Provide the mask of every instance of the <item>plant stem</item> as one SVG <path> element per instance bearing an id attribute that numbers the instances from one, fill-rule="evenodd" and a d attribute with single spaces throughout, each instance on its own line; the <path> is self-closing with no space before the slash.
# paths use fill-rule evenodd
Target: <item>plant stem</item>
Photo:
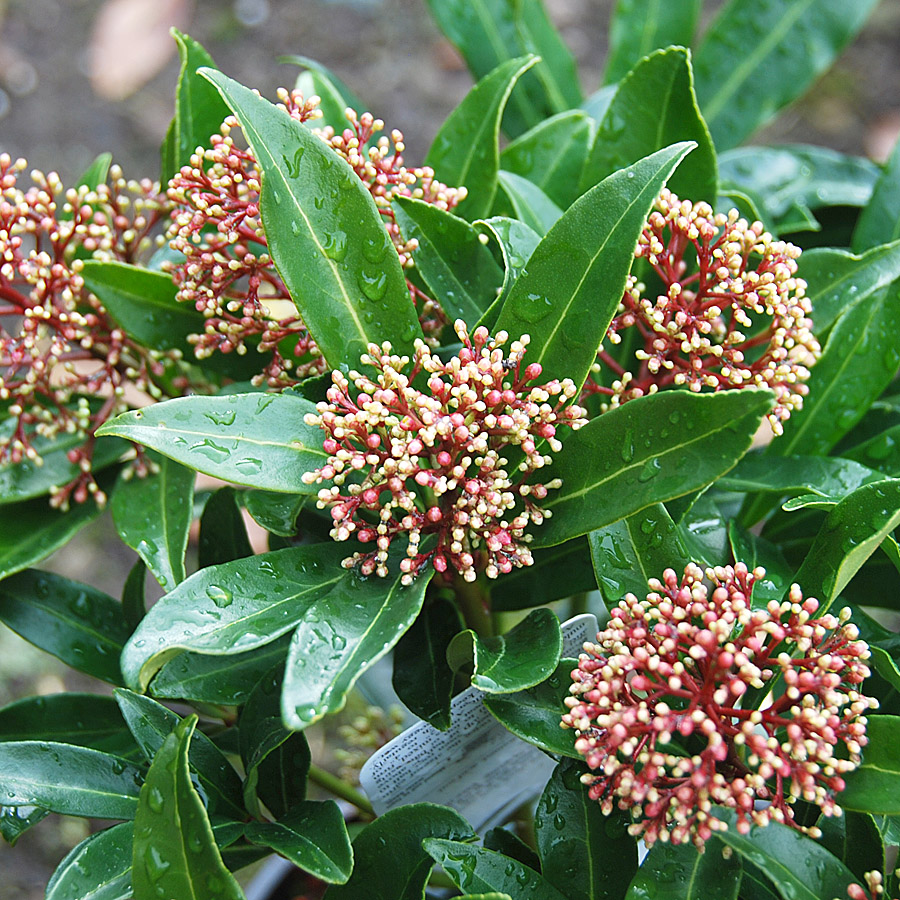
<path id="1" fill-rule="evenodd" d="M 315 765 L 311 765 L 308 774 L 309 779 L 338 797 L 345 800 L 355 806 L 362 812 L 375 818 L 375 812 L 369 800 L 358 791 L 331 773 Z"/>
<path id="2" fill-rule="evenodd" d="M 459 607 L 467 627 L 473 630 L 477 635 L 485 637 L 492 636 L 494 632 L 487 592 L 477 580 L 473 582 L 467 582 L 457 574 L 454 578 L 454 587 Z"/>

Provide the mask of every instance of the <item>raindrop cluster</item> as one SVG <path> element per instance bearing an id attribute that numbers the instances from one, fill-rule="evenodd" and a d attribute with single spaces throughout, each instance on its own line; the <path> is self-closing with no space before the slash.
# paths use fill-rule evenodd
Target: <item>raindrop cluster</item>
<path id="1" fill-rule="evenodd" d="M 361 362 L 374 370 L 374 378 L 352 370 L 349 379 L 335 370 L 327 398 L 306 421 L 325 430 L 324 450 L 330 455 L 325 466 L 303 477 L 307 483 L 331 482 L 319 492 L 318 506 L 331 509 L 333 539 L 374 543 L 376 550 L 356 553 L 343 562 L 346 567 L 359 565 L 361 573 L 388 576 L 388 550 L 398 534 L 407 537 L 406 557 L 399 564 L 407 585 L 429 564 L 439 573 L 457 572 L 469 582 L 482 570 L 491 578 L 533 562 L 525 531 L 530 522 L 539 526 L 547 514 L 538 504 L 561 482 L 531 483 L 531 475 L 552 462 L 546 450 L 559 451 L 561 430 L 585 425 L 585 411 L 571 402 L 578 390 L 569 379 L 528 386 L 542 375 L 540 364 L 522 365 L 529 339 L 526 335 L 502 349 L 509 337 L 504 331 L 491 338 L 486 328 L 478 327 L 470 339 L 465 323 L 458 320 L 454 327 L 464 347 L 446 363 L 437 357 L 423 341 L 417 340 L 412 368 L 408 357 L 392 355 L 390 344 L 370 345 Z M 422 540 L 434 535 L 437 542 L 423 549 Z M 351 380 L 358 393 L 351 396 Z"/>
<path id="2" fill-rule="evenodd" d="M 259 213 L 261 176 L 256 158 L 237 143 L 231 133 L 240 126 L 233 116 L 226 119 L 219 134 L 211 137 L 211 148 L 197 151 L 168 185 L 168 199 L 175 206 L 168 234 L 171 248 L 184 256 L 184 261 L 168 265 L 178 289 L 178 300 L 191 303 L 207 318 L 204 333 L 190 337 L 199 359 L 217 352 L 245 354 L 251 346 L 271 357 L 254 382 L 280 388 L 324 370 L 324 363 L 268 253 L 268 244 Z M 403 135 L 395 129 L 390 136 L 377 137 L 385 124 L 367 112 L 359 116 L 349 107 L 346 112 L 349 127 L 337 134 L 331 126 L 312 130 L 339 156 L 345 160 L 369 190 L 404 267 L 411 267 L 416 241 L 403 241 L 390 205 L 394 195 L 410 196 L 449 210 L 466 196 L 465 188 L 450 188 L 436 181 L 432 168 L 405 168 Z M 321 117 L 318 96 L 305 100 L 300 93 L 278 89 L 279 107 L 300 123 L 311 123 Z M 427 336 L 432 335 L 446 322 L 439 307 L 408 279 L 407 286 Z M 336 258 L 346 251 L 347 235 L 336 234 L 326 252 Z"/>
<path id="3" fill-rule="evenodd" d="M 820 604 L 793 584 L 786 600 L 752 608 L 752 585 L 766 574 L 760 567 L 750 572 L 744 563 L 704 570 L 691 562 L 680 579 L 672 568 L 649 582 L 650 592 L 642 601 L 630 593 L 612 610 L 609 624 L 579 658 L 562 724 L 576 731 L 575 747 L 592 770 L 581 778 L 607 815 L 617 806 L 635 817 L 629 831 L 650 845 L 659 840 L 702 845 L 714 832 L 727 826 L 713 815 L 714 804 L 735 810 L 740 833 L 774 820 L 815 835 L 817 829 L 799 829 L 791 806 L 798 797 L 819 807 L 825 816 L 841 813 L 834 796 L 844 788 L 843 776 L 857 766 L 866 740 L 864 712 L 878 704 L 860 693 L 860 684 L 871 673 L 865 662 L 870 652 L 849 620 L 849 610 L 815 617 Z M 764 693 L 772 691 L 758 709 L 749 701 L 755 691 Z M 843 744 L 847 758 L 834 753 Z"/>
<path id="4" fill-rule="evenodd" d="M 811 309 L 804 281 L 796 277 L 799 247 L 773 239 L 760 222 L 747 223 L 734 208 L 727 214 L 714 214 L 709 204 L 682 200 L 664 188 L 640 236 L 635 256 L 648 262 L 658 286 L 651 292 L 632 275 L 606 335 L 610 345 L 636 346 L 633 367 L 602 347 L 584 392 L 605 396 L 604 409 L 614 407 L 628 400 L 672 386 L 686 386 L 693 391 L 765 386 L 774 390 L 777 400 L 768 420 L 777 435 L 792 411 L 801 409 L 810 367 L 820 355 L 820 346 L 812 332 Z"/>
<path id="5" fill-rule="evenodd" d="M 28 165 L 3 153 L 0 157 L 0 397 L 7 419 L 0 437 L 0 462 L 42 464 L 40 440 L 74 433 L 81 441 L 67 452 L 73 477 L 52 489 L 51 504 L 64 509 L 93 495 L 100 505 L 106 501 L 91 473 L 95 429 L 127 406 L 125 392 L 128 385 L 156 399 L 163 394 L 155 381 L 178 354 L 156 352 L 139 346 L 112 320 L 98 299 L 86 289 L 81 273 L 85 259 L 133 263 L 146 258 L 162 238 L 153 234 L 166 212 L 166 203 L 155 183 L 126 181 L 117 165 L 111 168 L 105 184 L 65 189 L 57 173 L 30 172 L 32 185 L 23 189 L 18 178 Z"/>

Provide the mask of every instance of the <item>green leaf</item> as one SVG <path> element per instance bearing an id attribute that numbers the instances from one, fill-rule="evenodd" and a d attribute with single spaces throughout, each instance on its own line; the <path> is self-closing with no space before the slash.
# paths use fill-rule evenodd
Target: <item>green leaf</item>
<path id="1" fill-rule="evenodd" d="M 150 693 L 155 697 L 167 699 L 189 699 L 193 701 L 227 705 L 239 705 L 246 702 L 255 684 L 278 662 L 283 666 L 290 635 L 285 635 L 275 641 L 250 651 L 224 656 L 212 656 L 189 652 L 181 653 L 163 666 L 150 685 Z"/>
<path id="2" fill-rule="evenodd" d="M 535 871 L 519 862 L 492 851 L 451 840 L 435 838 L 428 838 L 422 842 L 425 849 L 462 891 L 495 891 L 509 894 L 520 900 L 566 900 L 565 896 L 555 889 L 552 884 Z"/>
<path id="3" fill-rule="evenodd" d="M 502 115 L 513 88 L 520 77 L 538 61 L 537 57 L 531 55 L 507 60 L 479 81 L 442 124 L 426 156 L 425 164 L 433 169 L 444 183 L 468 188 L 468 197 L 455 207 L 459 215 L 471 220 L 487 215 L 492 207 L 497 188 L 499 164 L 499 134 Z"/>
<path id="4" fill-rule="evenodd" d="M 509 694 L 532 687 L 550 676 L 558 664 L 562 647 L 562 637 L 557 616 L 547 608 L 533 611 L 508 633 L 494 637 L 480 637 L 472 630 L 463 631 L 452 640 L 447 650 L 447 657 L 454 669 L 459 669 L 465 661 L 475 664 L 471 684 L 480 690 L 493 694 Z"/>
<path id="5" fill-rule="evenodd" d="M 781 601 L 794 579 L 794 568 L 787 563 L 778 546 L 761 537 L 740 527 L 735 520 L 729 520 L 728 525 L 728 538 L 733 559 L 737 561 L 743 561 L 751 571 L 759 565 L 766 570 L 766 575 L 754 583 L 752 595 L 752 604 L 755 609 L 764 606 L 771 600 Z"/>
<path id="6" fill-rule="evenodd" d="M 658 49 L 672 45 L 689 46 L 692 42 L 702 6 L 702 0 L 683 0 L 673 3 L 665 0 L 617 0 L 609 28 L 609 48 L 603 82 L 608 85 L 621 80 L 645 57 Z"/>
<path id="7" fill-rule="evenodd" d="M 842 0 L 761 0 L 750 6 L 740 0 L 730 0 L 707 30 L 696 54 L 695 71 L 698 99 L 716 143 L 722 150 L 735 146 L 804 92 L 817 76 L 827 69 L 842 49 L 862 27 L 878 0 L 861 0 L 849 6 Z"/>
<path id="8" fill-rule="evenodd" d="M 900 173 L 900 143 L 899 141 L 874 187 L 871 198 L 862 211 L 853 234 L 851 246 L 854 251 L 859 252 L 886 242 L 892 242 L 900 238 Z"/>
<path id="9" fill-rule="evenodd" d="M 309 498 L 306 494 L 293 495 L 276 492 L 253 490 L 244 493 L 242 498 L 245 509 L 257 523 L 272 534 L 289 537 L 297 532 L 297 518 Z"/>
<path id="10" fill-rule="evenodd" d="M 7 806 L 0 806 L 0 838 L 8 844 L 13 847 L 23 834 L 41 822 L 49 815 L 49 811 L 38 807 L 28 806 L 17 807 Z"/>
<path id="11" fill-rule="evenodd" d="M 500 165 L 502 169 L 526 178 L 538 187 L 558 206 L 565 209 L 577 198 L 581 173 L 590 148 L 592 125 L 590 117 L 580 110 L 569 110 L 546 119 L 513 141 L 500 154 Z"/>
<path id="12" fill-rule="evenodd" d="M 243 893 L 231 874 L 223 864 L 206 811 L 191 781 L 188 763 L 188 753 L 197 718 L 193 715 L 181 722 L 167 738 L 155 756 L 142 789 L 134 826 L 132 882 L 135 896 L 139 898 L 172 897 L 181 900 L 207 900 L 212 897 L 223 900 L 243 900 Z"/>
<path id="13" fill-rule="evenodd" d="M 122 590 L 121 603 L 124 618 L 130 630 L 134 629 L 143 617 L 146 611 L 146 604 L 145 587 L 147 567 L 143 560 L 138 558 L 129 572 Z"/>
<path id="14" fill-rule="evenodd" d="M 871 655 L 871 668 L 883 679 L 895 689 L 900 691 L 900 670 L 894 660 L 888 652 L 882 648 L 870 644 L 869 648 Z"/>
<path id="15" fill-rule="evenodd" d="M 579 759 L 583 758 L 574 750 L 574 732 L 561 727 L 560 723 L 565 707 L 563 702 L 571 682 L 570 674 L 577 664 L 575 659 L 562 659 L 553 674 L 542 683 L 515 694 L 485 696 L 485 706 L 500 723 L 518 737 L 552 754 Z"/>
<path id="16" fill-rule="evenodd" d="M 629 592 L 639 596 L 646 595 L 648 578 L 660 578 L 664 570 L 670 567 L 680 572 L 688 561 L 687 552 L 680 534 L 664 505 L 658 503 L 622 520 L 589 533 L 590 551 L 597 583 L 607 606 L 615 605 Z"/>
<path id="17" fill-rule="evenodd" d="M 586 770 L 583 764 L 564 759 L 555 769 L 541 796 L 534 819 L 535 835 L 541 860 L 541 871 L 544 877 L 569 900 L 605 900 L 622 897 L 637 868 L 638 858 L 636 840 L 626 833 L 630 818 L 617 810 L 608 816 L 603 814 L 599 802 L 589 799 L 587 787 L 580 782 L 580 776 Z M 573 860 L 582 860 L 585 864 L 573 866 Z"/>
<path id="18" fill-rule="evenodd" d="M 771 407 L 771 392 L 754 390 L 734 390 L 700 396 L 682 391 L 667 391 L 639 398 L 603 414 L 566 438 L 562 451 L 556 455 L 547 478 L 562 478 L 562 488 L 549 494 L 543 505 L 553 516 L 535 531 L 534 546 L 549 546 L 618 521 L 645 508 L 701 488 L 729 470 L 746 451 L 761 420 Z"/>
<path id="19" fill-rule="evenodd" d="M 715 150 L 708 129 L 698 109 L 694 90 L 690 51 L 679 46 L 656 52 L 641 61 L 622 81 L 601 122 L 581 177 L 581 189 L 586 190 L 614 172 L 677 141 L 693 141 L 698 146 L 671 177 L 669 187 L 682 197 L 714 203 L 717 195 L 717 168 Z"/>
<path id="20" fill-rule="evenodd" d="M 651 895 L 658 900 L 704 900 L 714 897 L 718 900 L 737 900 L 741 882 L 742 869 L 740 856 L 723 859 L 721 843 L 714 836 L 701 854 L 692 844 L 675 845 L 658 843 L 653 846 L 642 864 L 625 896 L 625 900 L 644 900 Z"/>
<path id="21" fill-rule="evenodd" d="M 228 656 L 264 646 L 294 628 L 313 604 L 321 603 L 333 593 L 341 599 L 357 591 L 378 596 L 381 592 L 375 578 L 364 584 L 357 573 L 340 567 L 347 550 L 338 544 L 330 543 L 276 551 L 200 570 L 158 601 L 150 610 L 127 643 L 122 653 L 122 667 L 128 687 L 144 692 L 155 672 L 181 650 Z"/>
<path id="22" fill-rule="evenodd" d="M 366 108 L 349 87 L 327 68 L 315 60 L 301 55 L 290 55 L 277 58 L 277 62 L 299 66 L 307 70 L 298 76 L 296 87 L 306 99 L 314 94 L 320 97 L 319 107 L 323 113 L 323 119 L 315 122 L 316 127 L 323 123 L 335 128 L 336 133 L 341 133 L 348 123 L 344 112 L 348 107 L 359 113 Z"/>
<path id="23" fill-rule="evenodd" d="M 454 672 L 447 663 L 447 648 L 462 626 L 462 620 L 454 602 L 438 596 L 426 604 L 417 619 L 401 638 L 394 649 L 392 684 L 397 696 L 411 712 L 441 731 L 446 731 L 451 725 L 450 704 L 454 683 Z"/>
<path id="24" fill-rule="evenodd" d="M 122 823 L 92 834 L 70 851 L 57 867 L 47 885 L 45 900 L 129 900 L 132 896 L 131 876 L 133 827 L 131 823 Z"/>
<path id="25" fill-rule="evenodd" d="M 230 113 L 229 109 L 209 83 L 196 73 L 200 67 L 215 68 L 215 63 L 209 54 L 197 41 L 173 28 L 172 33 L 178 47 L 181 63 L 181 69 L 176 89 L 175 102 L 175 114 L 172 125 L 171 159 L 164 159 L 161 181 L 164 185 L 185 165 L 189 165 L 191 156 L 198 147 L 208 147 L 210 136 L 219 134 L 221 123 Z"/>
<path id="26" fill-rule="evenodd" d="M 496 298 L 503 276 L 489 249 L 480 242 L 478 231 L 462 219 L 434 205 L 410 198 L 399 197 L 392 203 L 397 222 L 405 239 L 418 241 L 418 247 L 413 254 L 415 265 L 430 292 L 431 297 L 440 303 L 451 321 L 461 318 L 470 325 L 478 321 L 486 309 Z"/>
<path id="27" fill-rule="evenodd" d="M 896 373 L 900 359 L 894 335 L 900 326 L 900 294 L 895 288 L 874 293 L 845 312 L 834 325 L 819 360 L 813 368 L 808 383 L 809 395 L 804 398 L 803 409 L 794 412 L 784 426 L 784 434 L 770 444 L 767 453 L 772 456 L 787 456 L 797 454 L 824 455 L 858 422 Z"/>
<path id="28" fill-rule="evenodd" d="M 389 811 L 367 826 L 353 841 L 354 866 L 352 875 L 346 885 L 328 889 L 328 900 L 359 900 L 360 896 L 372 900 L 421 900 L 433 864 L 431 858 L 423 849 L 422 843 L 425 838 L 441 837 L 457 840 L 471 840 L 476 837 L 469 824 L 454 810 L 429 803 L 420 803 L 405 806 Z"/>
<path id="29" fill-rule="evenodd" d="M 251 393 L 220 396 L 192 396 L 170 400 L 124 413 L 105 423 L 97 433 L 118 435 L 142 444 L 197 471 L 239 484 L 289 493 L 317 493 L 318 487 L 302 483 L 302 475 L 325 464 L 327 456 L 322 448 L 323 432 L 318 427 L 305 424 L 304 415 L 315 412 L 315 405 L 293 394 Z"/>
<path id="30" fill-rule="evenodd" d="M 61 512 L 49 506 L 46 499 L 39 498 L 4 506 L 0 522 L 0 579 L 4 579 L 44 559 L 66 543 L 81 529 L 99 516 L 102 511 L 91 498 L 65 512 Z"/>
<path id="31" fill-rule="evenodd" d="M 163 457 L 153 461 L 159 470 L 144 477 L 120 477 L 111 499 L 111 512 L 119 536 L 125 544 L 136 551 L 164 589 L 170 590 L 186 578 L 184 559 L 193 517 L 194 470 Z"/>
<path id="32" fill-rule="evenodd" d="M 847 897 L 846 887 L 856 879 L 843 864 L 817 843 L 794 828 L 772 822 L 764 826 L 752 825 L 748 834 L 740 834 L 736 828 L 736 813 L 719 807 L 713 807 L 713 815 L 728 823 L 727 831 L 716 832 L 717 838 L 729 846 L 747 861 L 762 870 L 783 898 L 794 900 L 816 900 Z"/>
<path id="33" fill-rule="evenodd" d="M 241 782 L 235 770 L 215 744 L 203 732 L 196 732 L 190 745 L 189 760 L 191 768 L 196 771 L 208 795 L 210 811 L 240 819 L 244 817 Z M 147 760 L 151 762 L 168 737 L 184 719 L 162 705 L 151 699 L 121 688 L 113 692 L 125 721 Z"/>
<path id="34" fill-rule="evenodd" d="M 131 819 L 135 814 L 139 789 L 143 776 L 141 769 L 119 757 L 88 748 L 62 743 L 39 741 L 0 742 L 0 792 L 5 806 L 36 806 L 62 814 L 94 818 Z"/>
<path id="35" fill-rule="evenodd" d="M 110 165 L 112 161 L 112 153 L 100 153 L 93 161 L 90 165 L 83 173 L 76 183 L 76 187 L 86 186 L 91 190 L 96 190 L 100 185 L 106 181 Z"/>
<path id="36" fill-rule="evenodd" d="M 807 282 L 807 295 L 812 305 L 812 314 L 816 335 L 824 334 L 847 309 L 900 278 L 900 240 L 893 243 L 875 247 L 858 256 L 841 249 L 817 248 L 804 252 L 799 262 L 798 275 Z"/>
<path id="37" fill-rule="evenodd" d="M 780 230 L 791 230 L 791 219 L 804 218 L 818 228 L 811 210 L 827 206 L 862 206 L 867 203 L 879 174 L 879 168 L 868 159 L 844 154 L 827 148 L 799 144 L 777 147 L 750 146 L 733 149 L 719 155 L 718 160 L 720 180 L 738 186 L 760 201 L 762 218 L 771 218 Z"/>
<path id="38" fill-rule="evenodd" d="M 117 756 L 132 757 L 137 755 L 138 748 L 127 729 L 117 705 L 111 697 L 88 693 L 69 692 L 59 694 L 29 697 L 0 708 L 0 741 L 43 741 L 58 742 L 87 747 Z"/>
<path id="39" fill-rule="evenodd" d="M 248 539 L 246 529 L 234 489 L 230 488 L 222 488 L 214 493 L 206 503 L 201 519 L 198 552 L 198 568 L 204 568 L 252 556 L 253 551 Z"/>
<path id="40" fill-rule="evenodd" d="M 900 763 L 896 754 L 897 743 L 900 738 L 900 717 L 889 715 L 869 715 L 866 730 L 868 742 L 863 749 L 862 761 L 859 767 L 845 776 L 846 787 L 839 795 L 840 805 L 847 809 L 861 812 L 891 815 L 900 814 Z"/>
<path id="41" fill-rule="evenodd" d="M 866 873 L 874 870 L 885 871 L 884 844 L 878 826 L 871 815 L 845 811 L 839 816 L 820 816 L 816 824 L 822 833 L 819 842 L 837 858 L 842 861 L 862 884 Z"/>
<path id="42" fill-rule="evenodd" d="M 541 871 L 540 860 L 536 851 L 510 830 L 501 826 L 497 826 L 484 833 L 483 844 L 485 848 L 502 854 L 518 861 L 524 865 L 536 871 Z"/>
<path id="43" fill-rule="evenodd" d="M 282 723 L 280 698 L 283 684 L 283 661 L 266 674 L 255 686 L 242 710 L 239 725 L 240 752 L 246 774 L 243 790 L 245 805 L 253 814 L 260 816 L 260 799 L 273 815 L 280 818 L 305 798 L 311 755 L 305 735 L 287 730 Z"/>
<path id="44" fill-rule="evenodd" d="M 337 569 L 344 575 L 332 590 L 322 587 L 313 601 L 303 612 L 289 645 L 282 696 L 282 718 L 287 727 L 301 730 L 329 713 L 337 712 L 344 707 L 349 692 L 361 674 L 391 649 L 419 615 L 433 570 L 421 575 L 408 587 L 402 586 L 399 572 L 389 580 L 364 578 L 353 570 Z"/>
<path id="45" fill-rule="evenodd" d="M 247 88 L 217 72 L 206 69 L 200 70 L 217 88 L 238 119 L 263 175 L 260 208 L 270 254 L 304 321 L 331 368 L 355 368 L 368 343 L 390 340 L 396 353 L 411 353 L 414 338 L 422 336 L 400 263 L 371 195 L 350 167 L 308 129 Z M 341 202 L 329 199 L 336 194 Z"/>
<path id="46" fill-rule="evenodd" d="M 820 614 L 824 612 L 883 541 L 900 523 L 900 480 L 890 479 L 861 487 L 840 501 L 828 514 L 814 542 L 795 579 L 802 587 L 806 596 L 813 596 L 820 600 Z"/>
<path id="47" fill-rule="evenodd" d="M 252 823 L 246 827 L 246 837 L 250 842 L 269 847 L 282 855 L 303 870 L 326 882 L 333 884 L 342 884 L 348 881 L 353 867 L 353 853 L 343 816 L 336 803 L 330 800 L 325 802 L 304 801 L 296 805 L 288 814 L 275 822 Z"/>
<path id="48" fill-rule="evenodd" d="M 119 655 L 129 635 L 129 629 L 123 618 L 120 604 L 111 597 L 91 587 L 52 573 L 35 570 L 25 570 L 0 582 L 0 620 L 25 639 L 76 669 L 113 684 L 120 684 L 122 679 L 119 663 Z"/>
<path id="49" fill-rule="evenodd" d="M 563 212 L 542 190 L 524 177 L 501 170 L 498 174 L 499 184 L 510 203 L 515 216 L 539 235 L 545 235 L 559 219 Z"/>
<path id="50" fill-rule="evenodd" d="M 531 336 L 529 363 L 541 363 L 545 379 L 570 377 L 579 388 L 586 378 L 613 315 L 620 302 L 638 238 L 650 208 L 664 183 L 693 145 L 682 143 L 661 151 L 608 178 L 579 198 L 562 216 L 534 250 L 525 269 L 513 285 L 496 325 L 514 337 L 527 333 Z"/>

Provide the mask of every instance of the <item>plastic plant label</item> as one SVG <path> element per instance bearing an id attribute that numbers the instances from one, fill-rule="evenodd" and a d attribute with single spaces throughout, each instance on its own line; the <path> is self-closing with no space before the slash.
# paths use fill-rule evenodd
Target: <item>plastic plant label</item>
<path id="1" fill-rule="evenodd" d="M 516 738 L 493 718 L 483 704 L 485 693 L 470 687 L 451 700 L 451 728 L 444 733 L 423 722 L 418 723 L 385 745 L 366 762 L 360 774 L 360 782 L 378 815 L 399 806 L 419 802 L 437 803 L 455 809 L 478 830 L 500 822 L 517 807 L 541 791 L 554 769 L 555 761 L 542 751 Z M 562 624 L 563 656 L 578 656 L 585 641 L 595 639 L 598 629 L 597 618 L 591 614 L 582 614 Z"/>

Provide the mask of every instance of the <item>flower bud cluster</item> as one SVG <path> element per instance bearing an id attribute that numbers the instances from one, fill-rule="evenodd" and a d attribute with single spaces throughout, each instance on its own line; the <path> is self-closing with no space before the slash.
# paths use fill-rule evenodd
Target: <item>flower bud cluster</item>
<path id="1" fill-rule="evenodd" d="M 429 562 L 439 574 L 454 570 L 472 582 L 482 570 L 491 578 L 532 563 L 525 531 L 529 523 L 540 524 L 546 515 L 538 503 L 561 482 L 529 483 L 531 475 L 552 462 L 545 449 L 560 450 L 560 428 L 580 428 L 585 422 L 585 411 L 571 402 L 578 390 L 569 379 L 529 387 L 542 374 L 539 364 L 523 365 L 529 336 L 512 342 L 507 356 L 501 348 L 509 337 L 504 331 L 491 338 L 486 328 L 478 327 L 470 339 L 464 322 L 456 321 L 455 327 L 463 346 L 458 355 L 443 363 L 422 340 L 417 341 L 414 364 L 408 376 L 409 358 L 392 355 L 390 344 L 370 345 L 361 362 L 375 370 L 374 378 L 352 371 L 349 380 L 336 371 L 325 402 L 307 420 L 325 430 L 326 465 L 303 478 L 308 483 L 332 483 L 319 491 L 319 508 L 330 507 L 334 525 L 330 535 L 336 540 L 356 539 L 377 546 L 373 552 L 357 553 L 343 562 L 348 567 L 359 564 L 362 574 L 388 575 L 388 550 L 397 535 L 405 535 L 408 542 L 401 568 L 404 583 L 411 583 Z M 423 538 L 436 535 L 436 546 L 427 550 L 419 548 Z M 351 397 L 350 381 L 359 393 Z"/>
<path id="2" fill-rule="evenodd" d="M 127 182 L 118 167 L 112 167 L 106 184 L 65 189 L 56 173 L 31 172 L 32 186 L 22 189 L 18 180 L 27 163 L 0 156 L 0 401 L 6 405 L 9 425 L 0 436 L 0 463 L 43 462 L 34 444 L 35 437 L 52 438 L 65 433 L 81 435 L 84 443 L 69 450 L 68 458 L 81 472 L 68 484 L 55 487 L 51 502 L 64 509 L 71 501 L 84 502 L 92 493 L 101 505 L 105 500 L 91 473 L 95 428 L 126 407 L 124 393 L 128 384 L 152 396 L 161 395 L 153 377 L 161 375 L 170 355 L 140 348 L 109 316 L 99 300 L 86 289 L 81 273 L 84 259 L 115 260 L 132 264 L 158 245 L 152 234 L 165 213 L 164 199 L 151 181 Z"/>
<path id="3" fill-rule="evenodd" d="M 634 328 L 639 335 L 633 370 L 603 349 L 585 390 L 606 395 L 610 407 L 665 387 L 685 385 L 694 392 L 752 386 L 772 388 L 777 401 L 768 419 L 777 435 L 792 411 L 801 408 L 810 369 L 820 354 L 820 346 L 812 333 L 811 304 L 805 294 L 806 282 L 796 277 L 799 247 L 773 239 L 759 221 L 749 224 L 733 209 L 727 215 L 714 213 L 709 205 L 682 200 L 664 188 L 640 236 L 635 256 L 646 259 L 662 283 L 655 298 L 644 296 L 645 287 L 630 277 L 621 304 L 607 332 L 608 342 L 616 346 Z M 616 376 L 611 385 L 600 382 L 604 369 L 612 369 Z"/>
<path id="4" fill-rule="evenodd" d="M 864 873 L 864 877 L 868 890 L 867 892 L 861 885 L 856 883 L 849 885 L 847 889 L 847 893 L 851 900 L 880 900 L 884 895 L 883 874 L 875 870 Z M 834 898 L 834 900 L 839 900 L 839 898 Z"/>
<path id="5" fill-rule="evenodd" d="M 619 604 L 595 643 L 587 643 L 575 670 L 562 726 L 577 730 L 575 747 L 593 771 L 582 778 L 607 814 L 616 806 L 631 812 L 636 821 L 629 830 L 651 844 L 658 840 L 702 844 L 726 824 L 711 814 L 715 804 L 735 810 L 740 833 L 773 820 L 797 828 L 791 804 L 799 798 L 816 805 L 827 816 L 841 813 L 834 796 L 844 788 L 843 776 L 857 766 L 866 740 L 864 712 L 878 704 L 860 693 L 860 683 L 869 675 L 868 648 L 849 621 L 849 610 L 816 617 L 819 604 L 794 585 L 783 602 L 771 601 L 763 608 L 751 607 L 752 584 L 766 573 L 741 564 L 705 570 L 688 564 L 681 579 L 669 568 L 661 581 L 652 578 L 645 601 L 628 594 Z M 759 710 L 743 703 L 749 689 L 763 690 L 777 688 Z M 840 744 L 847 752 L 847 759 L 834 752 Z"/>
<path id="6" fill-rule="evenodd" d="M 268 355 L 270 360 L 255 381 L 272 387 L 285 386 L 324 369 L 324 361 L 299 316 L 269 254 L 259 212 L 261 176 L 256 158 L 237 143 L 231 133 L 239 126 L 235 118 L 229 116 L 207 150 L 200 148 L 169 184 L 168 196 L 175 208 L 168 234 L 171 248 L 184 255 L 184 262 L 168 266 L 178 288 L 178 300 L 192 303 L 207 319 L 204 333 L 190 337 L 200 359 L 217 352 L 245 354 L 251 346 Z M 359 116 L 350 108 L 346 112 L 350 127 L 337 135 L 331 127 L 312 131 L 352 167 L 371 194 L 404 266 L 411 266 L 415 242 L 405 242 L 401 237 L 389 202 L 398 194 L 415 197 L 449 210 L 465 196 L 465 188 L 451 189 L 434 180 L 434 172 L 428 168 L 407 169 L 403 164 L 403 136 L 398 130 L 380 138 L 367 151 L 365 147 L 384 126 L 369 113 Z M 298 93 L 279 89 L 280 107 L 299 122 L 312 122 L 321 116 L 317 96 L 306 100 Z M 431 333 L 444 322 L 439 308 L 411 282 L 407 282 L 411 298 L 418 306 L 425 333 Z"/>
<path id="7" fill-rule="evenodd" d="M 371 756 L 403 731 L 405 715 L 401 706 L 394 704 L 388 710 L 372 705 L 367 707 L 364 714 L 353 717 L 349 723 L 338 727 L 338 734 L 344 745 L 334 749 L 335 760 L 340 764 L 339 777 L 347 783 L 355 786 L 359 784 L 360 771 Z"/>

